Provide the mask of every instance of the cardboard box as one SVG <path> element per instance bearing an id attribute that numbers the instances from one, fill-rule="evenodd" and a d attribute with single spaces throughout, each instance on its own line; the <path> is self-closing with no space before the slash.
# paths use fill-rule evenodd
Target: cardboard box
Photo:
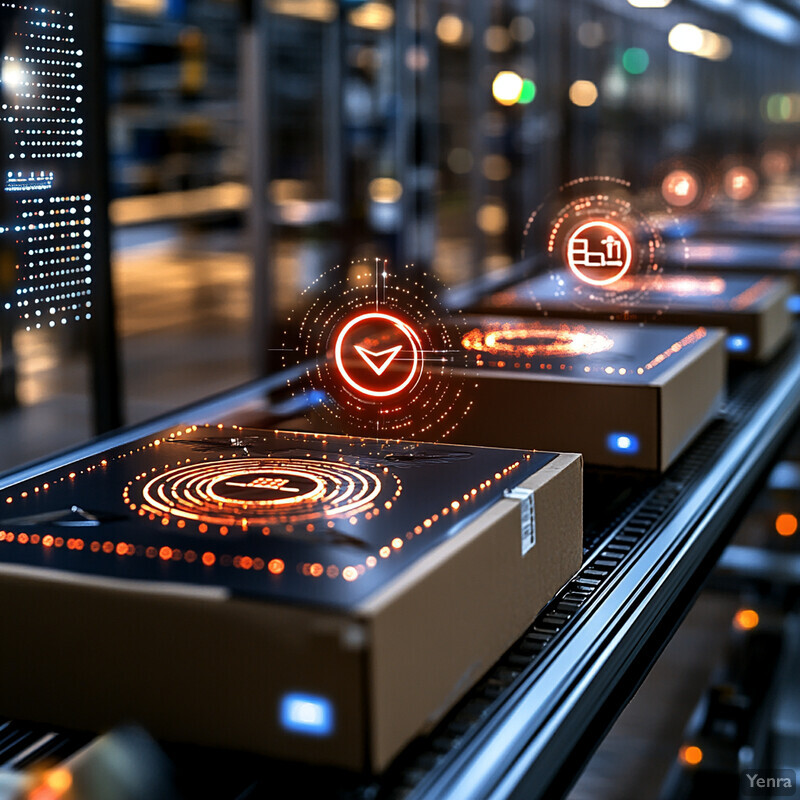
<path id="1" fill-rule="evenodd" d="M 236 749 L 360 770 L 384 768 L 414 737 L 438 721 L 524 631 L 539 610 L 579 567 L 582 554 L 582 464 L 580 456 L 190 425 L 4 489 L 0 539 L 0 604 L 16 612 L 0 615 L 0 631 L 6 654 L 0 700 L 2 714 L 83 729 L 102 729 L 127 720 L 136 720 L 163 739 Z"/>
<path id="2" fill-rule="evenodd" d="M 544 447 L 580 451 L 588 464 L 664 471 L 717 413 L 723 401 L 726 373 L 725 332 L 715 329 L 652 325 L 638 326 L 620 323 L 586 323 L 570 320 L 470 316 L 460 323 L 462 347 L 472 355 L 472 364 L 458 373 L 475 381 L 474 407 L 454 432 L 455 441 L 485 445 L 526 447 L 539 440 Z"/>
<path id="3" fill-rule="evenodd" d="M 770 359 L 791 336 L 792 318 L 787 305 L 793 288 L 787 280 L 762 276 L 719 274 L 664 274 L 650 278 L 644 283 L 640 277 L 625 277 L 605 291 L 602 286 L 590 292 L 582 292 L 578 303 L 573 288 L 577 281 L 568 272 L 554 276 L 544 275 L 528 280 L 490 296 L 481 303 L 481 308 L 489 312 L 516 315 L 549 315 L 586 319 L 612 319 L 616 321 L 645 322 L 696 326 L 703 325 L 728 329 L 726 346 L 732 359 L 763 362 Z"/>

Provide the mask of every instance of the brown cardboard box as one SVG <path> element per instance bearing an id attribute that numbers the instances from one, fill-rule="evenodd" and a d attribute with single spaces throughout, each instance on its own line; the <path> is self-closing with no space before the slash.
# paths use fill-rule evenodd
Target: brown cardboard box
<path id="1" fill-rule="evenodd" d="M 730 332 L 726 342 L 730 357 L 739 360 L 763 362 L 769 360 L 790 337 L 792 320 L 787 304 L 792 292 L 792 284 L 786 279 L 742 274 L 688 274 L 684 272 L 655 276 L 645 280 L 639 277 L 627 277 L 605 290 L 601 288 L 582 293 L 578 303 L 569 286 L 577 281 L 567 273 L 556 276 L 545 275 L 528 280 L 490 296 L 481 303 L 481 309 L 493 313 L 540 316 L 546 314 L 563 317 L 697 326 L 701 325 L 725 328 Z"/>
<path id="2" fill-rule="evenodd" d="M 431 501 L 453 512 L 405 538 L 363 575 L 367 591 L 334 575 L 309 578 L 307 568 L 318 547 L 273 529 L 266 538 L 252 523 L 218 538 L 210 528 L 195 538 L 187 522 L 168 539 L 174 518 L 164 525 L 145 516 L 105 526 L 101 534 L 88 529 L 61 529 L 62 544 L 42 548 L 46 526 L 41 516 L 70 496 L 82 505 L 92 496 L 98 505 L 129 469 L 138 471 L 147 457 L 164 466 L 174 454 L 203 453 L 189 467 L 218 465 L 220 456 L 210 436 L 192 440 L 189 450 L 162 435 L 156 452 L 152 441 L 132 444 L 128 465 L 107 455 L 104 467 L 82 462 L 64 469 L 73 477 L 48 474 L 8 489 L 17 516 L 5 519 L 0 547 L 0 605 L 17 611 L 0 615 L 0 631 L 6 654 L 0 700 L 2 714 L 95 731 L 129 720 L 139 721 L 158 737 L 349 768 L 381 770 L 416 736 L 437 722 L 524 631 L 539 610 L 579 567 L 582 555 L 582 459 L 578 456 L 364 440 L 296 434 L 237 432 L 234 447 L 246 447 L 251 457 L 263 443 L 262 471 L 278 446 L 293 452 L 306 448 L 317 460 L 341 452 L 363 466 L 374 448 L 400 471 L 405 488 L 392 509 L 350 528 L 369 545 L 388 534 L 403 537 L 408 515 L 428 514 Z M 212 572 L 186 557 L 189 547 L 222 547 L 229 554 L 283 547 L 280 575 L 253 568 Z M 435 473 L 444 488 L 462 475 L 464 498 L 443 503 L 429 477 Z M 161 534 L 171 555 L 139 558 L 138 549 Z M 183 560 L 175 560 L 172 546 L 183 537 Z M 66 548 L 66 536 L 81 537 L 82 546 Z M 522 466 L 493 473 L 512 458 Z M 94 549 L 94 535 L 115 545 Z M 44 479 L 56 493 L 42 501 Z M 424 475 L 414 483 L 415 456 Z M 403 458 L 392 462 L 390 453 L 401 448 Z M 488 468 L 493 476 L 476 483 Z M 225 558 L 220 548 L 214 570 Z M 298 572 L 288 568 L 297 555 Z"/>
<path id="3" fill-rule="evenodd" d="M 475 381 L 473 412 L 464 419 L 454 433 L 455 441 L 497 446 L 526 446 L 539 441 L 545 448 L 581 451 L 588 464 L 664 471 L 717 413 L 724 397 L 726 362 L 723 330 L 650 325 L 640 327 L 618 323 L 582 323 L 569 320 L 500 318 L 488 316 L 469 316 L 464 322 L 466 348 L 475 354 L 475 365 L 458 373 Z M 538 347 L 562 352 L 562 356 L 535 352 Z M 607 347 L 596 352 L 581 352 L 594 347 Z M 574 342 L 575 352 L 563 352 Z"/>

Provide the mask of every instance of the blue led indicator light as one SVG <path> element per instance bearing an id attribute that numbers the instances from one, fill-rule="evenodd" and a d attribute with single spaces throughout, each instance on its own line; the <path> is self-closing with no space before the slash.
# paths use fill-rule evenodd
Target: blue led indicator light
<path id="1" fill-rule="evenodd" d="M 300 734 L 323 737 L 331 735 L 334 729 L 334 716 L 333 707 L 330 701 L 323 697 L 301 693 L 288 693 L 281 698 L 279 714 L 280 723 L 285 730 Z"/>
<path id="2" fill-rule="evenodd" d="M 607 439 L 607 447 L 613 452 L 628 455 L 638 454 L 640 445 L 638 437 L 630 433 L 611 433 Z"/>
<path id="3" fill-rule="evenodd" d="M 790 313 L 795 314 L 800 314 L 800 294 L 796 294 L 791 296 L 787 300 L 787 308 Z"/>
<path id="4" fill-rule="evenodd" d="M 748 352 L 751 348 L 751 342 L 749 337 L 744 335 L 729 335 L 726 340 L 727 351 L 737 353 Z"/>

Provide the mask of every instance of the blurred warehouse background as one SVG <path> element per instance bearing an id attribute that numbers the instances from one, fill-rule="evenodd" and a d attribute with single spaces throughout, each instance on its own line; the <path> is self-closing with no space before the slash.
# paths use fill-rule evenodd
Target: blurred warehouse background
<path id="1" fill-rule="evenodd" d="M 131 423 L 240 383 L 270 368 L 269 344 L 303 289 L 326 268 L 358 257 L 378 255 L 433 271 L 451 285 L 519 261 L 526 217 L 560 182 L 582 175 L 609 174 L 646 189 L 670 156 L 688 155 L 715 169 L 729 156 L 752 164 L 765 183 L 766 196 L 779 202 L 798 164 L 800 3 L 795 0 L 501 0 L 387 1 L 267 0 L 260 4 L 219 0 L 115 0 L 107 5 L 106 38 L 113 271 L 124 420 Z M 81 335 L 57 336 L 43 330 L 14 330 L 5 336 L 0 427 L 8 443 L 1 456 L 4 469 L 84 439 L 92 432 L 90 369 Z"/>

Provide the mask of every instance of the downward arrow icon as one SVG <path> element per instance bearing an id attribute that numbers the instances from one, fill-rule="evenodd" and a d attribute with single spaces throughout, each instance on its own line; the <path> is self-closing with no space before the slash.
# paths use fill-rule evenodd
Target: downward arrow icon
<path id="1" fill-rule="evenodd" d="M 360 345 L 354 345 L 354 348 L 361 357 L 378 376 L 382 375 L 401 350 L 403 345 L 398 345 L 381 351 L 375 352 L 371 351 Z"/>

